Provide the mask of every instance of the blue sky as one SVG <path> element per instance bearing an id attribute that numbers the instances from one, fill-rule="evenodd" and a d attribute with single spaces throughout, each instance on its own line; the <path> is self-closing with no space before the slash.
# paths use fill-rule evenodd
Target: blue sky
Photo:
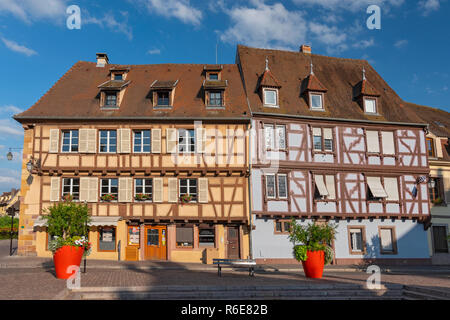
<path id="1" fill-rule="evenodd" d="M 310 44 L 314 53 L 333 56 L 368 60 L 387 82 L 404 100 L 450 111 L 450 64 L 449 60 L 450 44 L 450 0 L 304 0 L 270 1 L 257 0 L 243 1 L 215 0 L 110 0 L 106 1 L 80 0 L 0 0 L 0 59 L 4 76 L 0 88 L 0 193 L 20 185 L 20 149 L 12 161 L 6 161 L 8 147 L 21 147 L 23 143 L 22 127 L 11 119 L 12 115 L 30 107 L 78 60 L 95 61 L 95 52 L 107 52 L 112 63 L 126 64 L 181 63 L 216 63 L 216 43 L 219 63 L 235 63 L 236 43 L 258 47 L 297 50 L 302 43 Z M 366 25 L 368 5 L 377 4 L 381 9 L 381 30 L 369 30 Z M 68 5 L 78 5 L 81 10 L 81 30 L 69 30 L 66 25 Z"/>

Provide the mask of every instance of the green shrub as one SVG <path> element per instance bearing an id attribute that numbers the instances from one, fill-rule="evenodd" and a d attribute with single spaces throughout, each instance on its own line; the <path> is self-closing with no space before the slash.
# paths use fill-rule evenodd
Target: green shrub
<path id="1" fill-rule="evenodd" d="M 11 217 L 6 215 L 7 216 L 1 216 L 0 219 L 0 228 L 2 228 L 6 227 L 10 228 L 11 224 Z M 13 224 L 15 228 L 18 228 L 19 223 L 19 219 L 18 218 L 14 218 L 13 220 Z"/>

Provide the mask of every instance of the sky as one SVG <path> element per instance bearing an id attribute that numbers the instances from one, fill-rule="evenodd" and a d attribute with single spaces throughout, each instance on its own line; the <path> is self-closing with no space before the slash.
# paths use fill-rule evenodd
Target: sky
<path id="1" fill-rule="evenodd" d="M 277 1 L 252 0 L 246 1 L 212 0 L 0 0 L 0 66 L 5 75 L 0 81 L 0 192 L 20 187 L 21 150 L 12 150 L 15 158 L 7 162 L 6 155 L 10 148 L 21 148 L 23 144 L 23 128 L 10 117 L 33 105 L 76 61 L 95 61 L 97 52 L 107 52 L 111 63 L 125 64 L 192 63 L 216 63 L 216 51 L 218 63 L 235 63 L 236 44 L 258 47 L 297 51 L 302 44 L 311 44 L 313 53 L 331 56 L 367 60 L 405 101 L 440 108 L 450 112 L 450 34 L 450 0 L 299 0 Z M 367 22 L 374 12 L 366 12 L 370 4 L 380 7 L 380 29 L 368 29 Z M 74 22 L 67 10 L 72 4 L 80 8 L 80 29 L 68 29 L 67 20 Z"/>

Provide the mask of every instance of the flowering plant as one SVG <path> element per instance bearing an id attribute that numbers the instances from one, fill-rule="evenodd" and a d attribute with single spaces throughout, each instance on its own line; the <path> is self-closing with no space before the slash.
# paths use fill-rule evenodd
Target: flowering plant
<path id="1" fill-rule="evenodd" d="M 49 242 L 49 249 L 54 253 L 60 248 L 63 246 L 72 246 L 84 248 L 84 251 L 83 256 L 87 256 L 90 254 L 91 250 L 91 244 L 85 236 L 78 236 L 70 237 L 65 239 L 61 237 L 56 236 L 51 240 Z"/>
<path id="2" fill-rule="evenodd" d="M 68 202 L 74 201 L 73 200 L 73 196 L 71 194 L 67 194 L 63 196 L 63 201 Z"/>
<path id="3" fill-rule="evenodd" d="M 101 200 L 106 201 L 111 201 L 116 200 L 116 196 L 113 194 L 104 194 L 101 198 Z"/>
<path id="4" fill-rule="evenodd" d="M 189 203 L 191 200 L 192 202 L 193 196 L 188 194 L 185 194 L 180 197 L 180 201 L 183 203 Z"/>
<path id="5" fill-rule="evenodd" d="M 149 194 L 145 194 L 139 193 L 141 194 L 136 194 L 135 196 L 135 200 L 140 201 L 151 200 L 151 196 Z"/>

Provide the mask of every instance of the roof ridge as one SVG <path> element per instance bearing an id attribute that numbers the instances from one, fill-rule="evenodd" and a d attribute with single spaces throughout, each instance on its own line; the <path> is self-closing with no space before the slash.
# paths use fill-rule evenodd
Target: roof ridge
<path id="1" fill-rule="evenodd" d="M 112 63 L 105 65 L 106 66 L 102 68 L 107 68 L 107 66 L 130 66 L 128 67 L 135 66 L 162 66 L 166 65 L 183 66 L 202 66 L 209 65 L 206 63 L 166 63 L 146 64 L 110 64 Z M 88 61 L 77 61 L 79 62 L 92 64 L 96 64 L 96 62 Z M 233 63 L 229 63 L 227 64 L 222 64 L 220 65 L 229 66 L 234 66 L 237 64 Z"/>
<path id="2" fill-rule="evenodd" d="M 421 105 L 416 103 L 410 102 L 403 100 L 402 100 L 404 103 L 412 105 L 417 107 L 424 108 L 432 109 L 436 111 L 441 111 L 447 113 L 449 113 L 450 115 L 450 112 L 447 111 L 439 108 L 429 106 Z"/>

